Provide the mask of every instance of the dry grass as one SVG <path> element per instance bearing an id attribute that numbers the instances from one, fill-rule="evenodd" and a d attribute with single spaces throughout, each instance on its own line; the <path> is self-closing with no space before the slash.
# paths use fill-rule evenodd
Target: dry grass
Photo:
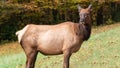
<path id="1" fill-rule="evenodd" d="M 19 53 L 23 50 L 22 49 L 19 43 L 17 42 L 10 42 L 12 43 L 8 43 L 2 44 L 0 46 L 0 55 L 1 55 L 14 54 Z"/>
<path id="2" fill-rule="evenodd" d="M 120 26 L 120 22 L 118 23 L 117 23 L 109 25 L 102 26 L 96 27 L 98 26 L 94 27 L 93 26 L 92 33 L 92 34 L 96 34 L 104 32 L 115 28 Z"/>

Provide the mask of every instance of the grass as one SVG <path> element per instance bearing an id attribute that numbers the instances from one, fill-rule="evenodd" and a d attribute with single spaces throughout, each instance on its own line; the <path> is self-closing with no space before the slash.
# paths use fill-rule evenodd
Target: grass
<path id="1" fill-rule="evenodd" d="M 88 42 L 84 42 L 82 46 L 78 52 L 73 54 L 71 57 L 70 62 L 70 68 L 120 68 L 120 51 L 119 53 L 120 47 L 120 36 L 119 38 L 120 32 L 120 23 L 116 23 L 118 24 L 115 24 L 104 26 L 97 27 L 93 28 L 91 37 Z M 26 57 L 20 45 L 16 42 L 10 42 L 12 43 L 8 43 L 0 45 L 0 68 L 24 68 L 26 59 Z M 45 56 L 39 53 L 38 57 L 37 58 L 36 64 L 36 68 L 62 68 L 62 66 L 63 56 L 61 55 L 49 56 Z"/>

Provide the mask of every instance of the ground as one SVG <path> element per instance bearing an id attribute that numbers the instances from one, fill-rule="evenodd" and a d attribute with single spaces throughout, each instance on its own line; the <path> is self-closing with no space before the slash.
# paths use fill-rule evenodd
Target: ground
<path id="1" fill-rule="evenodd" d="M 116 24 L 107 25 L 105 26 L 93 27 L 92 30 L 91 38 L 88 41 L 84 42 L 82 46 L 78 52 L 73 54 L 70 60 L 70 68 L 120 68 L 120 51 L 119 53 L 120 47 L 120 23 L 116 23 Z M 0 68 L 24 68 L 25 65 L 26 57 L 19 43 L 17 42 L 11 42 L 9 43 L 1 44 L 0 47 Z M 37 56 L 36 67 L 34 68 L 62 68 L 62 66 L 63 56 L 61 55 L 49 56 L 45 56 L 39 53 L 38 58 Z"/>

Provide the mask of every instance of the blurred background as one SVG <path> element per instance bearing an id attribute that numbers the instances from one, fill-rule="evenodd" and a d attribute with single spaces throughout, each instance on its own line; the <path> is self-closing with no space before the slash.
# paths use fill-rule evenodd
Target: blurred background
<path id="1" fill-rule="evenodd" d="M 89 4 L 91 4 L 93 5 L 92 12 L 93 26 L 97 26 L 101 25 L 112 24 L 120 21 L 120 0 L 0 0 L 0 43 L 9 41 L 13 41 L 17 39 L 15 35 L 15 32 L 20 29 L 24 27 L 25 25 L 30 23 L 39 24 L 47 24 L 52 25 L 50 24 L 55 24 L 67 21 L 70 21 L 78 23 L 79 19 L 79 16 L 77 7 L 78 3 L 81 7 L 85 8 L 88 7 Z"/>

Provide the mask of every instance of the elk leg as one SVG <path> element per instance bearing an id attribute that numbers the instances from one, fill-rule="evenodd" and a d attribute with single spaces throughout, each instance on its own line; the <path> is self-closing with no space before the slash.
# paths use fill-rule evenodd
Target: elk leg
<path id="1" fill-rule="evenodd" d="M 67 51 L 64 51 L 63 55 L 64 53 L 64 57 L 63 68 L 69 68 L 69 62 L 71 54 L 69 50 L 65 50 Z"/>
<path id="2" fill-rule="evenodd" d="M 27 60 L 26 63 L 26 68 L 34 68 L 36 59 L 38 52 L 34 50 L 30 49 L 26 51 L 29 51 L 27 52 L 26 53 Z"/>

